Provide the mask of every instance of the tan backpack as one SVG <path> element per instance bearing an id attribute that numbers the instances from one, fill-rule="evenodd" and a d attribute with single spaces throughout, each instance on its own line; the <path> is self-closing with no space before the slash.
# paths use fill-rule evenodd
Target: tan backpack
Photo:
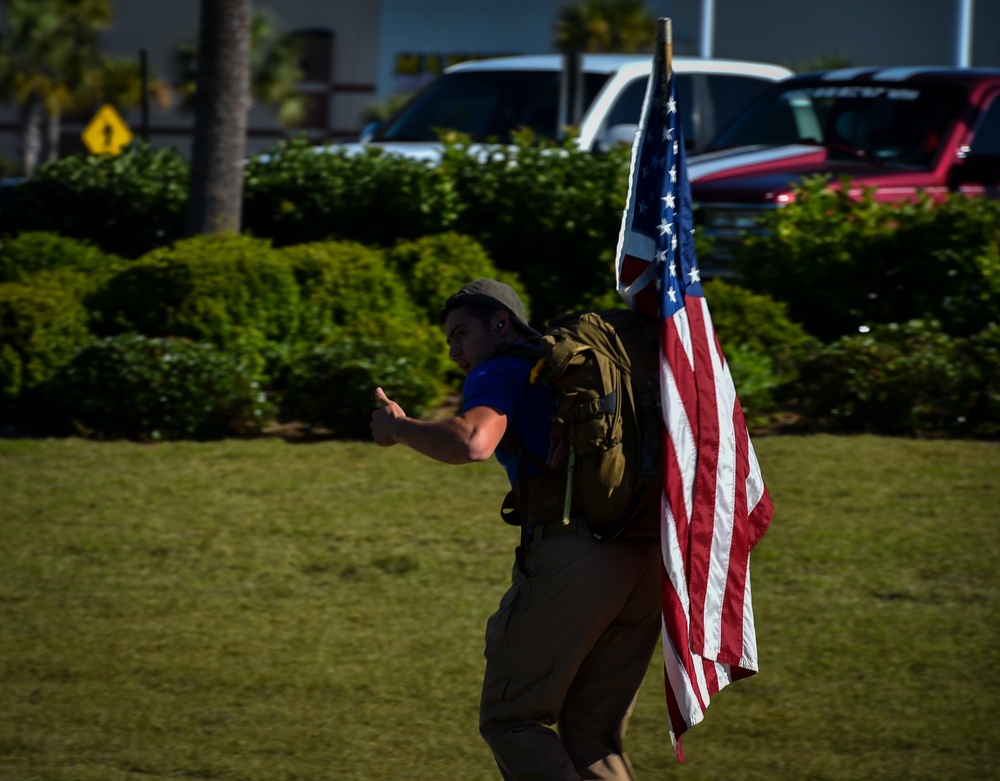
<path id="1" fill-rule="evenodd" d="M 511 432 L 502 439 L 501 446 L 519 455 L 520 473 L 500 512 L 505 521 L 519 526 L 560 522 L 568 524 L 571 518 L 583 517 L 597 537 L 617 537 L 634 523 L 644 499 L 658 499 L 662 483 L 659 457 L 663 442 L 658 389 L 659 344 L 658 323 L 628 310 L 605 310 L 568 314 L 552 321 L 537 345 L 527 346 L 541 356 L 532 373 L 532 382 L 551 382 L 559 390 L 559 407 L 552 420 L 552 445 L 545 463 L 530 453 Z"/>

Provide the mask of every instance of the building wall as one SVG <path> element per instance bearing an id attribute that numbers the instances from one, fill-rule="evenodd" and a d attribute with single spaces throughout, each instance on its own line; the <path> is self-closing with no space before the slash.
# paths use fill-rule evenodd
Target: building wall
<path id="1" fill-rule="evenodd" d="M 824 58 L 839 57 L 859 66 L 957 65 L 957 45 L 959 0 L 766 0 L 716 0 L 715 55 L 738 58 L 770 60 L 800 70 Z M 975 0 L 973 19 L 972 66 L 1000 66 L 1000 0 Z M 699 14 L 700 0 L 672 0 L 679 14 L 683 5 L 685 20 L 696 21 L 695 28 L 700 36 Z"/>
<path id="2" fill-rule="evenodd" d="M 711 40 L 713 56 L 774 62 L 799 70 L 834 60 L 855 65 L 956 65 L 959 0 L 719 0 L 714 0 L 715 33 Z M 395 71 L 400 63 L 407 65 L 423 55 L 436 64 L 453 54 L 536 53 L 553 52 L 552 25 L 558 11 L 568 0 L 507 0 L 503 4 L 482 0 L 382 0 L 383 13 L 378 36 L 378 93 L 381 98 L 409 82 Z M 703 0 L 647 0 L 646 6 L 656 15 L 671 17 L 675 53 L 700 55 Z M 974 0 L 972 54 L 972 65 L 1000 67 L 1000 0 Z"/>
<path id="3" fill-rule="evenodd" d="M 303 91 L 315 97 L 310 126 L 293 132 L 282 128 L 273 111 L 254 106 L 249 119 L 248 150 L 254 152 L 273 147 L 278 139 L 304 131 L 315 141 L 340 140 L 357 135 L 362 110 L 376 99 L 376 58 L 380 11 L 379 0 L 255 0 L 254 7 L 270 11 L 277 28 L 283 31 L 310 31 L 310 40 L 328 38 L 324 62 L 313 62 L 314 69 L 324 73 L 323 78 L 303 83 Z M 168 81 L 177 78 L 172 55 L 177 44 L 197 40 L 200 0 L 116 0 L 114 24 L 101 37 L 103 51 L 114 56 L 138 58 L 144 49 L 152 76 Z M 149 115 L 149 138 L 154 145 L 173 146 L 188 154 L 193 117 L 179 110 L 177 102 L 166 110 L 152 103 Z M 12 106 L 0 107 L 0 155 L 16 159 L 19 153 L 16 109 Z M 64 153 L 84 148 L 79 136 L 93 112 L 65 118 L 61 148 Z M 120 110 L 124 120 L 135 135 L 141 133 L 141 109 Z"/>
<path id="4" fill-rule="evenodd" d="M 303 88 L 315 101 L 312 121 L 305 131 L 317 141 L 343 137 L 357 132 L 357 118 L 364 107 L 376 98 L 375 55 L 377 44 L 379 5 L 377 0 L 358 2 L 339 0 L 267 0 L 253 5 L 270 12 L 277 27 L 284 31 L 311 31 L 310 39 L 319 44 L 313 53 L 325 61 L 309 63 L 320 76 L 304 83 Z M 197 40 L 200 0 L 117 0 L 115 26 L 103 37 L 106 51 L 117 54 L 126 54 L 144 48 L 148 50 L 151 66 L 158 75 L 169 78 L 173 73 L 171 57 L 176 42 Z M 255 106 L 249 121 L 249 145 L 252 150 L 273 145 L 277 139 L 287 135 L 271 111 Z M 150 124 L 165 131 L 151 134 L 155 143 L 162 136 L 169 136 L 180 142 L 186 141 L 193 119 L 175 110 L 156 110 Z"/>
<path id="5" fill-rule="evenodd" d="M 310 31 L 312 78 L 302 89 L 315 98 L 313 115 L 305 131 L 313 141 L 341 141 L 355 137 L 363 124 L 363 109 L 400 91 L 412 91 L 453 60 L 505 53 L 542 53 L 554 51 L 553 26 L 558 10 L 567 0 L 324 0 L 255 0 L 255 7 L 269 9 L 282 31 Z M 958 0 L 714 0 L 715 28 L 712 45 L 714 56 L 775 62 L 800 70 L 832 57 L 854 65 L 911 65 L 956 63 Z M 114 25 L 101 39 L 107 53 L 136 57 L 144 49 L 155 76 L 173 78 L 172 51 L 178 42 L 196 40 L 200 0 L 116 0 Z M 674 51 L 679 54 L 700 54 L 703 0 L 647 0 L 647 7 L 656 15 L 673 19 Z M 1000 0 L 975 0 L 972 65 L 1000 67 Z M 153 144 L 175 146 L 187 154 L 193 118 L 174 109 L 153 107 L 150 116 L 150 137 Z M 256 106 L 251 112 L 248 145 L 250 153 L 273 147 L 279 139 L 301 131 L 282 129 L 271 111 Z M 0 156 L 17 156 L 16 110 L 9 106 L 0 108 Z M 63 142 L 65 152 L 83 147 L 78 137 L 89 116 L 67 118 Z M 139 109 L 122 111 L 126 121 L 136 135 L 141 128 Z"/>

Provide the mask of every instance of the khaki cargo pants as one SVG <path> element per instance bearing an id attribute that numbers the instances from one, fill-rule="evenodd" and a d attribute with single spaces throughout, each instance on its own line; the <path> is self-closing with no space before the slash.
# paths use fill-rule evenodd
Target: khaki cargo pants
<path id="1" fill-rule="evenodd" d="M 622 748 L 625 729 L 660 633 L 660 553 L 657 541 L 624 539 L 598 541 L 583 527 L 568 533 L 543 535 L 541 528 L 518 551 L 511 586 L 487 624 L 485 653 L 487 661 L 480 710 L 480 731 L 492 750 L 504 780 L 575 781 L 582 779 L 634 779 L 633 770 Z"/>

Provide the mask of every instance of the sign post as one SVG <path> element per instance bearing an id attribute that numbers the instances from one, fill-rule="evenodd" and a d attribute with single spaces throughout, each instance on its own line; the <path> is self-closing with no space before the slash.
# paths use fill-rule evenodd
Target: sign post
<path id="1" fill-rule="evenodd" d="M 123 147 L 132 141 L 133 137 L 132 133 L 115 108 L 108 103 L 101 107 L 82 133 L 82 140 L 91 153 L 112 156 L 118 155 Z"/>

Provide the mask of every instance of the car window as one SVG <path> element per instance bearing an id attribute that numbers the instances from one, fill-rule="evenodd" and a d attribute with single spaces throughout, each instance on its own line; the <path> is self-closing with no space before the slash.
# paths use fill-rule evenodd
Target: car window
<path id="1" fill-rule="evenodd" d="M 711 148 L 753 145 L 820 144 L 852 156 L 865 155 L 897 167 L 920 169 L 931 165 L 954 117 L 959 115 L 966 100 L 967 87 L 958 85 L 908 83 L 896 85 L 840 83 L 818 81 L 779 85 L 753 103 L 713 140 Z"/>
<path id="2" fill-rule="evenodd" d="M 708 133 L 709 137 L 713 136 L 723 127 L 741 110 L 772 83 L 759 78 L 729 74 L 705 74 L 708 96 L 711 103 L 714 127 Z"/>
<path id="3" fill-rule="evenodd" d="M 1000 95 L 993 98 L 990 104 L 977 123 L 969 156 L 977 156 L 981 155 L 1000 156 Z"/>
<path id="4" fill-rule="evenodd" d="M 558 114 L 561 73 L 556 71 L 460 71 L 444 75 L 431 84 L 384 124 L 373 140 L 380 141 L 437 141 L 441 130 L 454 130 L 467 134 L 476 142 L 494 141 L 502 143 L 510 142 L 512 132 L 520 127 L 530 127 L 540 135 L 552 139 L 558 136 Z M 605 74 L 586 73 L 584 77 L 584 104 L 589 105 L 609 77 Z"/>
<path id="5" fill-rule="evenodd" d="M 641 115 L 642 104 L 647 87 L 648 77 L 642 76 L 634 80 L 623 89 L 608 114 L 605 130 L 613 126 L 625 124 L 638 125 Z M 691 148 L 696 140 L 692 122 L 693 111 L 684 108 L 692 105 L 693 98 L 691 77 L 687 74 L 677 74 L 677 90 L 678 102 L 682 110 L 681 116 L 686 147 Z"/>

